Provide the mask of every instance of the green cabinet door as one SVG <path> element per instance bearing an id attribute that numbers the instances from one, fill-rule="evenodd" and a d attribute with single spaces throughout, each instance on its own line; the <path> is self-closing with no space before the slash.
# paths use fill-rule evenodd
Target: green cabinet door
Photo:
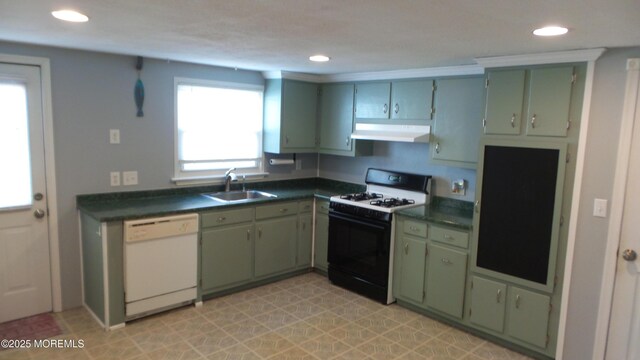
<path id="1" fill-rule="evenodd" d="M 316 225 L 315 230 L 314 253 L 314 267 L 321 270 L 326 271 L 328 270 L 328 237 L 329 219 L 327 213 L 322 211 L 323 206 L 327 212 L 328 210 L 328 202 L 319 202 L 316 208 Z"/>
<path id="2" fill-rule="evenodd" d="M 296 267 L 301 268 L 311 267 L 311 259 L 313 235 L 312 217 L 313 219 L 312 213 L 306 213 L 299 216 L 298 229 L 297 255 L 296 260 Z"/>
<path id="3" fill-rule="evenodd" d="M 280 273 L 295 268 L 297 233 L 297 216 L 288 216 L 284 217 L 256 222 L 256 230 L 257 234 L 255 242 L 255 276 L 260 277 Z"/>
<path id="4" fill-rule="evenodd" d="M 566 136 L 569 124 L 571 97 L 574 75 L 574 70 L 572 66 L 565 66 L 554 68 L 542 68 L 530 70 L 529 93 L 527 128 L 527 135 L 538 136 Z"/>
<path id="5" fill-rule="evenodd" d="M 320 110 L 320 150 L 332 150 L 349 152 L 352 148 L 351 134 L 353 130 L 354 84 L 326 84 L 322 86 Z"/>
<path id="6" fill-rule="evenodd" d="M 355 117 L 359 119 L 388 119 L 390 110 L 390 96 L 391 84 L 388 82 L 376 82 L 374 83 L 366 83 L 356 85 L 355 106 Z"/>
<path id="7" fill-rule="evenodd" d="M 391 84 L 391 106 L 390 110 L 392 119 L 405 120 L 427 120 L 431 119 L 432 113 L 433 89 L 434 84 L 433 80 L 412 80 L 408 81 L 396 81 Z"/>
<path id="8" fill-rule="evenodd" d="M 247 225 L 235 226 L 202 231 L 201 236 L 202 241 L 201 258 L 202 287 L 204 292 L 211 289 L 218 290 L 240 284 L 252 278 L 252 270 L 253 258 L 252 253 L 253 225 L 249 224 Z"/>
<path id="9" fill-rule="evenodd" d="M 425 240 L 404 235 L 400 240 L 400 274 L 398 288 L 400 298 L 411 301 L 415 303 L 422 304 L 424 300 L 424 293 L 427 245 Z"/>
<path id="10" fill-rule="evenodd" d="M 435 245 L 430 245 L 429 248 L 427 278 L 426 301 L 427 306 L 461 319 L 463 315 L 465 282 L 466 278 L 467 262 L 467 254 L 462 252 Z"/>
<path id="11" fill-rule="evenodd" d="M 505 284 L 474 276 L 472 279 L 471 292 L 470 317 L 469 319 L 471 323 L 502 333 L 504 329 L 506 290 Z"/>
<path id="12" fill-rule="evenodd" d="M 486 102 L 484 134 L 499 134 L 516 135 L 520 134 L 520 126 L 522 118 L 524 95 L 526 70 L 521 69 L 517 70 L 492 70 L 487 73 L 486 92 Z"/>
<path id="13" fill-rule="evenodd" d="M 509 292 L 509 298 L 507 328 L 507 332 L 510 336 L 542 348 L 546 348 L 547 342 L 549 314 L 550 308 L 550 297 L 546 295 L 541 294 L 515 287 L 510 287 Z"/>
<path id="14" fill-rule="evenodd" d="M 472 78 L 445 79 L 437 81 L 437 89 L 435 95 L 435 120 L 433 134 L 431 142 L 432 155 L 433 159 L 460 162 L 477 163 L 479 139 L 482 133 L 482 120 L 484 108 L 484 79 L 479 77 Z"/>
<path id="15" fill-rule="evenodd" d="M 304 149 L 315 148 L 316 144 L 316 114 L 318 91 L 318 84 L 288 80 L 284 80 L 283 87 L 282 123 L 283 129 L 282 134 L 284 137 L 284 147 L 290 149 Z"/>

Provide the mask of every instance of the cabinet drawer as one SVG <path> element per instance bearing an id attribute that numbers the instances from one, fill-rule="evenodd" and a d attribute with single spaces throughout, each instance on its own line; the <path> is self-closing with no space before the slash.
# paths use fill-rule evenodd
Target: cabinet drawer
<path id="1" fill-rule="evenodd" d="M 278 203 L 271 205 L 261 206 L 256 208 L 256 220 L 268 218 L 278 217 L 297 214 L 298 210 L 298 202 L 286 202 L 284 203 Z"/>
<path id="2" fill-rule="evenodd" d="M 455 246 L 463 248 L 468 248 L 469 235 L 468 232 L 460 231 L 432 226 L 430 234 L 430 239 L 436 241 L 446 244 Z"/>
<path id="3" fill-rule="evenodd" d="M 205 213 L 201 215 L 201 227 L 204 228 L 233 224 L 252 221 L 254 216 L 254 208 L 244 208 L 242 209 L 236 209 L 230 210 Z"/>
<path id="4" fill-rule="evenodd" d="M 317 200 L 316 203 L 316 212 L 319 213 L 324 214 L 328 214 L 329 210 L 329 202 L 327 201 L 321 200 Z"/>
<path id="5" fill-rule="evenodd" d="M 304 201 L 300 201 L 299 204 L 299 211 L 303 213 L 306 212 L 311 212 L 313 209 L 313 200 L 306 200 Z"/>
<path id="6" fill-rule="evenodd" d="M 403 230 L 405 233 L 421 237 L 427 237 L 427 224 L 425 223 L 421 223 L 413 221 L 404 221 Z"/>

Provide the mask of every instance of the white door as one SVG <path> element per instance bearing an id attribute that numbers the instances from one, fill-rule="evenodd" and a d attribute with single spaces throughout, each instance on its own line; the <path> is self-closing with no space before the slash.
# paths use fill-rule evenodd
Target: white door
<path id="1" fill-rule="evenodd" d="M 615 360 L 640 360 L 640 260 L 634 259 L 640 251 L 640 93 L 638 89 L 638 68 L 636 68 L 635 75 L 631 74 L 630 78 L 635 77 L 634 85 L 627 87 L 627 97 L 631 91 L 633 96 L 626 99 L 636 103 L 625 106 L 626 110 L 633 119 L 633 127 L 628 165 L 620 238 L 614 293 L 606 353 L 606 359 Z M 639 59 L 636 65 L 640 65 Z"/>
<path id="2" fill-rule="evenodd" d="M 33 66 L 4 64 L 0 63 L 0 165 L 2 172 L 0 179 L 0 323 L 52 310 L 52 305 L 50 264 L 45 173 L 42 102 L 40 68 Z"/>

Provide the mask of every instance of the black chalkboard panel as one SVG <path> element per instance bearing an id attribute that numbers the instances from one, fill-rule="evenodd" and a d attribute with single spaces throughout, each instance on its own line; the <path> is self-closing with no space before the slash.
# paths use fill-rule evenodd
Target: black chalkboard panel
<path id="1" fill-rule="evenodd" d="M 548 271 L 559 155 L 559 149 L 532 148 L 488 145 L 484 147 L 484 159 L 482 179 L 482 194 L 478 234 L 477 255 L 476 266 L 546 285 Z"/>

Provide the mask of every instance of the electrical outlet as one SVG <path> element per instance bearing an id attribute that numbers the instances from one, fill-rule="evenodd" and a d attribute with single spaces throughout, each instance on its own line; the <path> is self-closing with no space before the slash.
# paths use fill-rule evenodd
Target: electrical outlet
<path id="1" fill-rule="evenodd" d="M 607 200 L 605 199 L 596 199 L 598 198 L 594 199 L 594 203 L 593 216 L 598 217 L 606 218 L 607 214 Z"/>
<path id="2" fill-rule="evenodd" d="M 120 186 L 121 183 L 120 172 L 110 172 L 110 184 L 112 187 L 119 186 Z"/>
<path id="3" fill-rule="evenodd" d="M 138 172 L 136 171 L 125 171 L 122 173 L 123 177 L 123 185 L 128 186 L 133 185 L 137 185 L 138 183 Z"/>
<path id="4" fill-rule="evenodd" d="M 120 130 L 118 129 L 110 129 L 109 132 L 109 138 L 110 144 L 120 144 Z"/>

